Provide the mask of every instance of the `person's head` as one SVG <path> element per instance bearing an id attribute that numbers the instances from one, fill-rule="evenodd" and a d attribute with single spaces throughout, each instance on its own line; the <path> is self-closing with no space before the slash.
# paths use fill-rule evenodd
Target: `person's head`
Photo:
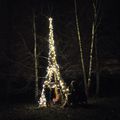
<path id="1" fill-rule="evenodd" d="M 76 85 L 76 81 L 73 80 L 71 83 L 71 84 L 74 88 Z"/>
<path id="2" fill-rule="evenodd" d="M 75 82 L 73 79 L 71 82 L 71 84 L 72 86 Z"/>

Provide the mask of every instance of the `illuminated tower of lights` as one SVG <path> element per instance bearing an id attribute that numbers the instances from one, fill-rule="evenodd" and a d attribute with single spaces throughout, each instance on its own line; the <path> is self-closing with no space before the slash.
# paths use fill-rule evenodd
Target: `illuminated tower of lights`
<path id="1" fill-rule="evenodd" d="M 61 77 L 60 72 L 59 66 L 57 62 L 56 57 L 55 46 L 54 41 L 53 28 L 52 19 L 50 16 L 49 21 L 49 47 L 48 62 L 47 73 L 45 78 L 46 78 L 43 84 L 43 86 L 40 99 L 39 100 L 39 106 L 42 107 L 46 107 L 46 103 L 45 92 L 45 88 L 46 86 L 50 88 L 52 87 L 53 88 L 59 88 L 62 92 L 64 96 L 66 102 L 68 97 L 69 91 L 69 90 L 66 86 L 64 82 Z"/>

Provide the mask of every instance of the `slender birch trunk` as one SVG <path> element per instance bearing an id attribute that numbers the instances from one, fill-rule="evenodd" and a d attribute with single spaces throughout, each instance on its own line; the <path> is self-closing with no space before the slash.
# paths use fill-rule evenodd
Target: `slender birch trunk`
<path id="1" fill-rule="evenodd" d="M 35 98 L 36 102 L 38 98 L 38 67 L 37 54 L 37 45 L 36 32 L 35 19 L 35 14 L 33 11 L 33 28 L 34 42 L 34 58 L 35 72 Z"/>
<path id="2" fill-rule="evenodd" d="M 96 27 L 96 7 L 94 2 L 92 2 L 93 8 L 93 21 L 92 26 L 91 39 L 90 53 L 89 69 L 88 78 L 88 90 L 91 84 L 91 76 L 92 68 L 92 64 L 93 60 L 92 62 L 93 58 L 93 51 L 95 39 L 95 36 L 96 32 L 95 34 L 96 29 L 95 31 Z"/>
<path id="3" fill-rule="evenodd" d="M 87 78 L 86 80 L 86 74 L 84 62 L 83 53 L 82 45 L 80 32 L 78 20 L 77 9 L 76 0 L 74 0 L 75 9 L 75 13 L 76 25 L 77 31 L 77 35 L 79 42 L 79 44 L 80 55 L 82 67 L 84 82 L 84 84 L 86 96 L 87 96 L 87 80 L 86 82 Z"/>
<path id="4" fill-rule="evenodd" d="M 96 95 L 100 94 L 99 93 L 99 66 L 98 55 L 97 42 L 97 33 L 96 33 L 98 25 L 99 25 L 97 22 L 97 16 L 98 18 L 97 13 L 97 7 L 96 9 L 97 3 L 99 1 L 96 0 L 96 4 L 95 1 L 92 1 L 93 7 L 94 16 L 92 17 L 94 17 L 93 20 L 93 26 L 91 27 L 95 26 L 94 27 L 94 29 L 92 28 L 92 34 L 93 37 L 92 38 L 94 42 L 95 48 L 95 54 L 96 68 Z M 98 6 L 100 7 L 100 5 Z M 99 8 L 99 9 L 100 9 L 101 8 Z M 92 43 L 91 42 L 91 44 L 92 44 Z M 90 79 L 90 81 L 91 81 L 91 80 Z M 89 82 L 89 84 L 90 84 L 90 83 Z"/>
<path id="5" fill-rule="evenodd" d="M 90 50 L 90 56 L 89 67 L 88 80 L 88 90 L 89 90 L 91 83 L 91 77 L 92 69 L 93 55 L 94 42 L 95 40 L 94 41 L 95 37 L 95 22 L 93 20 L 92 31 L 92 36 Z"/>

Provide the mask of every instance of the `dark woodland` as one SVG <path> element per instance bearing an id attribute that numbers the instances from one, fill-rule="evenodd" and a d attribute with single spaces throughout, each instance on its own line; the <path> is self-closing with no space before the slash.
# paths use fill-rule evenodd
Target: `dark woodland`
<path id="1" fill-rule="evenodd" d="M 120 51 L 119 47 L 120 39 L 119 7 L 118 0 L 111 0 L 107 1 L 103 0 L 0 0 L 0 120 L 62 120 L 80 120 L 119 120 L 120 118 L 120 81 Z M 40 97 L 45 76 L 47 72 L 48 60 L 48 54 L 49 48 L 48 44 L 49 34 L 49 25 L 48 18 L 53 17 L 54 36 L 56 52 L 57 61 L 59 65 L 61 75 L 65 83 L 71 90 L 73 94 L 70 97 L 72 105 L 68 105 L 64 107 L 59 106 L 59 104 L 44 108 L 39 108 L 38 101 Z M 90 84 L 87 90 L 87 94 L 85 97 L 84 93 L 86 89 L 84 85 L 84 75 L 82 67 L 79 41 L 77 32 L 76 19 L 76 14 L 78 19 L 80 35 L 83 53 L 83 58 L 86 75 L 86 79 L 90 78 Z M 36 34 L 36 38 L 38 81 L 38 92 L 36 95 L 36 85 L 34 49 L 35 36 Z M 94 33 L 94 38 L 92 58 L 91 74 L 89 75 L 90 54 L 93 22 L 96 26 Z M 72 80 L 76 83 L 76 85 L 71 87 Z M 77 13 L 75 14 L 75 5 L 74 1 L 76 1 L 76 5 Z M 73 99 L 80 94 L 79 100 Z M 75 95 L 72 87 L 77 89 Z M 79 102 L 83 103 L 84 101 L 87 103 L 78 105 Z M 93 2 L 96 5 L 94 10 Z M 96 10 L 96 18 L 95 15 L 95 8 Z M 46 96 L 50 96 L 47 93 Z M 83 87 L 76 86 L 78 85 Z"/>

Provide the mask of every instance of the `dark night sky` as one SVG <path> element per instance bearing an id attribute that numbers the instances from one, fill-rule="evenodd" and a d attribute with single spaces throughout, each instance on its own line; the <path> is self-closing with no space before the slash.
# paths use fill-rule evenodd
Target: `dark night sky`
<path id="1" fill-rule="evenodd" d="M 2 37 L 1 41 L 6 45 L 6 39 L 9 39 L 9 36 L 11 31 L 16 21 L 16 24 L 20 24 L 18 23 L 23 20 L 26 16 L 31 16 L 32 9 L 30 8 L 34 8 L 36 12 L 37 15 L 39 16 L 43 15 L 50 16 L 50 15 L 54 17 L 56 23 L 56 27 L 59 26 L 64 23 L 65 25 L 73 20 L 74 20 L 74 9 L 73 0 L 65 0 L 39 0 L 15 0 L 9 1 L 5 0 L 1 0 L 1 5 L 0 3 L 1 12 L 0 10 L 1 16 L 1 20 L 0 24 L 1 28 L 0 27 L 1 39 Z M 100 44 L 99 44 L 102 49 L 100 49 L 107 52 L 111 51 L 112 55 L 116 54 L 115 55 L 119 56 L 119 35 L 120 29 L 119 18 L 119 14 L 118 1 L 116 0 L 115 1 L 109 0 L 109 2 L 103 0 L 101 10 L 101 24 L 98 31 L 99 38 Z M 87 20 L 90 9 L 90 5 L 89 4 L 90 0 L 77 0 L 78 6 L 78 11 L 79 17 L 81 21 L 81 26 L 83 26 L 84 31 L 87 31 L 87 25 L 89 21 L 90 20 Z M 2 49 L 3 48 L 2 45 L 1 48 Z"/>
<path id="2" fill-rule="evenodd" d="M 65 28 L 68 23 L 68 25 L 75 22 L 72 22 L 75 20 L 74 15 L 74 4 L 73 0 L 23 0 L 1 0 L 0 3 L 0 16 L 1 14 L 0 21 L 0 42 L 1 40 L 0 49 L 1 53 L 3 52 L 1 51 L 6 51 L 10 46 L 10 42 L 15 33 L 15 29 L 14 31 L 15 26 L 21 26 L 21 23 L 26 19 L 31 19 L 32 13 L 32 9 L 33 7 L 39 19 L 38 20 L 38 25 L 43 22 L 42 26 L 46 21 L 44 15 L 47 16 L 53 16 L 54 18 L 54 22 L 56 31 L 55 35 L 62 31 L 63 33 L 64 29 L 64 26 Z M 101 23 L 98 29 L 98 45 L 101 56 L 103 55 L 103 57 L 107 55 L 108 57 L 111 56 L 118 57 L 120 56 L 119 47 L 119 35 L 120 31 L 119 16 L 119 7 L 118 0 L 113 1 L 113 0 L 106 1 L 102 0 L 102 3 L 100 11 L 101 21 Z M 90 21 L 89 14 L 91 10 L 90 0 L 77 0 L 78 10 L 79 22 L 80 20 L 80 26 L 83 32 L 83 40 L 86 39 L 86 35 L 89 31 Z M 45 31 L 46 31 L 46 27 L 40 31 L 41 33 Z M 39 26 L 38 29 L 39 31 Z"/>

